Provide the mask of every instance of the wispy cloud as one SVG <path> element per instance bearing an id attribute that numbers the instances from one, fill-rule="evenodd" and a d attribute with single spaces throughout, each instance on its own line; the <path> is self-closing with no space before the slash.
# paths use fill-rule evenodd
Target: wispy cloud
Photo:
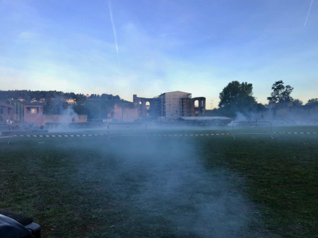
<path id="1" fill-rule="evenodd" d="M 313 2 L 313 0 L 311 0 L 311 2 L 307 15 L 304 25 L 305 27 L 310 13 Z"/>
<path id="2" fill-rule="evenodd" d="M 118 60 L 118 61 L 120 65 L 119 52 L 117 40 L 117 35 L 115 25 L 113 20 L 113 16 L 111 7 L 110 0 L 108 0 L 108 5 L 110 16 L 111 21 L 113 30 L 115 44 Z"/>

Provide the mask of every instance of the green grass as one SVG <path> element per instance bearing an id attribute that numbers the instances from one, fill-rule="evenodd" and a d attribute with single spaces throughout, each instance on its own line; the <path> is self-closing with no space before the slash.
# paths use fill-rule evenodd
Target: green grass
<path id="1" fill-rule="evenodd" d="M 191 212 L 195 205 L 175 206 L 179 209 L 148 214 L 143 205 L 133 199 L 147 183 L 149 177 L 170 170 L 169 166 L 164 169 L 156 168 L 157 162 L 149 161 L 149 157 L 154 153 L 161 158 L 179 157 L 185 160 L 192 157 L 193 153 L 185 153 L 190 147 L 194 149 L 197 161 L 204 166 L 206 173 L 213 174 L 217 171 L 225 171 L 226 179 L 235 191 L 239 191 L 242 197 L 249 201 L 252 212 L 259 215 L 248 220 L 248 224 L 242 228 L 240 237 L 303 237 L 314 237 L 318 235 L 318 135 L 275 135 L 273 140 L 266 136 L 246 136 L 240 135 L 234 140 L 231 136 L 215 137 L 175 138 L 150 138 L 147 142 L 140 138 L 121 138 L 108 142 L 105 137 L 75 138 L 13 138 L 12 144 L 6 144 L 6 139 L 0 140 L 0 208 L 30 216 L 41 225 L 45 237 L 199 237 L 196 233 L 179 229 L 171 222 L 171 216 L 181 214 L 178 210 Z M 317 127 L 297 128 L 285 128 L 279 128 L 279 131 L 317 131 Z M 181 161 L 175 163 L 180 166 L 180 171 L 188 169 Z M 198 184 L 197 195 L 204 192 Z M 198 131 L 190 133 L 214 133 L 210 131 Z M 158 199 L 158 207 L 164 208 L 162 201 Z M 149 170 L 148 164 L 154 163 L 154 169 Z M 122 148 L 121 152 L 114 152 L 114 148 Z M 154 152 L 142 153 L 144 148 Z M 128 161 L 123 158 L 131 156 L 132 160 Z"/>
<path id="2" fill-rule="evenodd" d="M 318 191 L 318 185 L 317 181 L 318 175 L 318 141 L 317 136 L 305 136 L 275 136 L 274 141 L 263 137 L 257 138 L 244 137 L 234 140 L 230 143 L 224 140 L 220 140 L 210 144 L 208 140 L 202 140 L 202 156 L 206 158 L 206 165 L 212 167 L 219 166 L 223 166 L 239 173 L 247 179 L 248 183 L 247 187 L 243 188 L 249 196 L 259 207 L 264 216 L 264 220 L 270 229 L 283 237 L 314 237 L 318 235 L 318 203 L 317 199 Z"/>

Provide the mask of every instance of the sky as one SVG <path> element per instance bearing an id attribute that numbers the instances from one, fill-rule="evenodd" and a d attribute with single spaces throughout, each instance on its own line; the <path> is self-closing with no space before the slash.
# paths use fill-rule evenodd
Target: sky
<path id="1" fill-rule="evenodd" d="M 192 97 L 204 96 L 207 100 L 207 109 L 218 107 L 220 91 L 232 81 L 253 83 L 253 94 L 259 103 L 267 103 L 266 97 L 270 96 L 272 83 L 281 80 L 295 88 L 291 96 L 305 102 L 312 98 L 318 98 L 318 0 L 132 0 L 4 0 L 0 0 L 0 90 L 52 90 L 88 94 L 100 94 L 104 93 L 118 95 L 125 100 L 132 101 L 133 95 L 151 98 L 170 91 L 181 91 L 192 93 Z"/>

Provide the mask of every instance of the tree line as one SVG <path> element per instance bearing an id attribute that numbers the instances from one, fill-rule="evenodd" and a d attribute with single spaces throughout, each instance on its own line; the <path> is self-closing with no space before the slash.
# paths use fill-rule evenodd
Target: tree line
<path id="1" fill-rule="evenodd" d="M 218 103 L 219 108 L 216 112 L 221 115 L 225 115 L 231 117 L 235 117 L 238 112 L 248 117 L 255 113 L 262 113 L 268 109 L 262 104 L 257 102 L 255 97 L 253 95 L 253 84 L 245 82 L 232 81 L 223 89 L 219 96 L 220 100 L 219 105 Z M 301 100 L 292 98 L 291 94 L 294 88 L 289 85 L 285 86 L 283 81 L 281 80 L 275 82 L 272 86 L 272 91 L 270 95 L 267 99 L 270 104 L 274 104 L 287 105 L 291 102 L 295 106 L 300 106 L 304 103 Z M 314 98 L 307 101 L 306 107 L 318 107 L 318 98 Z"/>
<path id="2" fill-rule="evenodd" d="M 118 95 L 114 96 L 111 94 L 91 94 L 90 96 L 86 97 L 86 95 L 82 94 L 76 94 L 72 92 L 66 93 L 65 93 L 61 91 L 42 91 L 20 90 L 10 90 L 4 91 L 0 90 L 0 100 L 15 99 L 13 100 L 23 99 L 27 101 L 31 101 L 33 99 L 37 100 L 46 99 L 44 100 L 56 98 L 66 99 L 70 99 L 79 100 L 79 101 L 87 99 L 98 100 L 98 99 L 103 100 L 120 100 L 120 97 Z"/>

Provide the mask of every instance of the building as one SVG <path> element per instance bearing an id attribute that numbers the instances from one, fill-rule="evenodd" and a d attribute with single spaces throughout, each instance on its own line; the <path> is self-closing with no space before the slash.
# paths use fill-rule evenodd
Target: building
<path id="1" fill-rule="evenodd" d="M 17 100 L 13 101 L 12 100 L 12 105 L 14 109 L 14 115 L 13 120 L 17 122 L 23 122 L 24 120 L 24 105 L 21 101 Z"/>
<path id="2" fill-rule="evenodd" d="M 183 112 L 191 115 L 191 93 L 189 93 L 178 91 L 174 91 L 172 92 L 168 92 L 161 95 L 159 96 L 164 99 L 162 101 L 164 102 L 161 113 L 166 119 L 177 119 L 183 116 Z"/>
<path id="3" fill-rule="evenodd" d="M 74 104 L 77 102 L 73 99 L 66 99 L 65 102 L 69 104 Z"/>
<path id="4" fill-rule="evenodd" d="M 138 117 L 141 119 L 149 118 L 152 119 L 157 119 L 161 114 L 160 108 L 161 102 L 159 97 L 151 98 L 137 97 L 137 95 L 135 93 L 133 96 L 133 102 L 138 112 Z"/>
<path id="5" fill-rule="evenodd" d="M 26 122 L 33 123 L 37 126 L 41 126 L 43 122 L 43 106 L 41 105 L 24 105 L 24 121 Z"/>
<path id="6" fill-rule="evenodd" d="M 126 122 L 133 122 L 139 118 L 139 112 L 137 108 L 135 107 L 130 107 L 122 105 L 122 106 L 115 104 L 113 109 L 111 112 L 111 116 L 112 120 Z"/>
<path id="7" fill-rule="evenodd" d="M 14 120 L 14 108 L 13 106 L 6 103 L 0 101 L 0 123 L 6 123 L 8 119 L 9 120 Z"/>
<path id="8" fill-rule="evenodd" d="M 185 117 L 191 117 L 195 116 L 195 109 L 193 101 L 191 97 L 187 98 L 181 98 L 182 110 L 182 116 Z"/>
<path id="9" fill-rule="evenodd" d="M 143 119 L 154 119 L 163 118 L 168 120 L 171 119 L 177 119 L 183 116 L 203 116 L 205 112 L 205 98 L 203 97 L 192 98 L 191 93 L 176 91 L 170 92 L 164 93 L 154 98 L 147 98 L 137 97 L 137 95 L 133 95 L 133 102 L 138 109 L 139 117 Z"/>

